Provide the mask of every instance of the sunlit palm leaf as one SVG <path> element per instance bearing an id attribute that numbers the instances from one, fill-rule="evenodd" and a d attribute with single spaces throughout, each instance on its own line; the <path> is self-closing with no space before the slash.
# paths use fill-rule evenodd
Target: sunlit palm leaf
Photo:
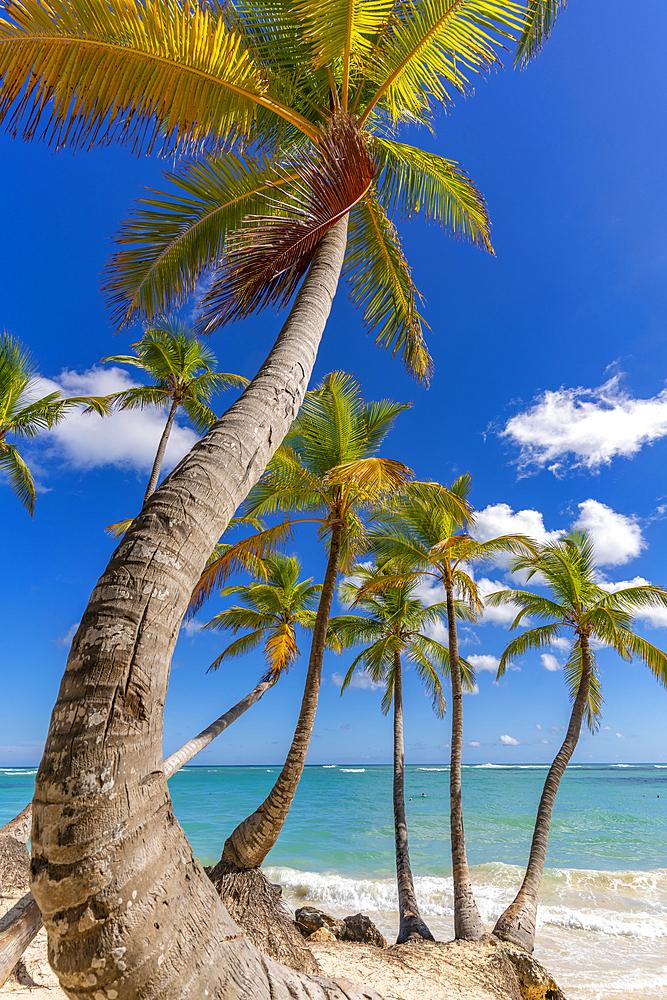
<path id="1" fill-rule="evenodd" d="M 407 371 L 422 382 L 428 384 L 433 365 L 423 337 L 421 317 L 417 309 L 422 298 L 414 283 L 395 228 L 374 196 L 369 192 L 355 208 L 350 218 L 349 237 L 345 260 L 344 273 L 351 285 L 350 295 L 354 304 L 364 309 L 364 323 L 376 336 L 376 343 L 391 351 L 394 356 L 400 351 Z"/>
<path id="2" fill-rule="evenodd" d="M 211 289 L 202 301 L 203 310 L 202 328 L 209 331 L 231 320 L 245 317 L 268 305 L 284 306 L 289 301 L 306 271 L 321 239 L 337 220 L 345 216 L 368 189 L 374 176 L 375 166 L 363 138 L 349 119 L 343 116 L 335 119 L 315 150 L 296 154 L 285 158 L 284 174 L 299 178 L 292 181 L 290 199 L 275 205 L 284 215 L 260 216 L 249 220 L 244 227 L 228 238 L 225 263 L 218 273 Z"/>
<path id="3" fill-rule="evenodd" d="M 267 164 L 247 153 L 242 159 L 226 153 L 184 166 L 179 173 L 167 173 L 166 178 L 174 184 L 175 190 L 168 193 L 152 190 L 149 197 L 142 198 L 113 240 L 120 249 L 110 260 L 105 273 L 103 289 L 108 298 L 114 324 L 119 327 L 138 317 L 148 321 L 170 313 L 192 294 L 208 270 L 221 264 L 225 235 L 240 226 L 246 214 L 268 213 L 270 199 L 289 182 L 289 175 L 280 176 Z"/>
<path id="4" fill-rule="evenodd" d="M 36 497 L 36 491 L 32 474 L 16 448 L 5 443 L 4 449 L 0 451 L 0 470 L 6 474 L 13 492 L 32 516 Z"/>
<path id="5" fill-rule="evenodd" d="M 403 218 L 419 215 L 442 225 L 451 236 L 469 240 L 475 245 L 495 255 L 490 238 L 490 220 L 485 199 L 459 164 L 418 148 L 377 136 L 375 144 L 382 174 L 377 186 L 379 200 L 391 217 L 397 209 Z"/>
<path id="6" fill-rule="evenodd" d="M 254 124 L 255 110 L 260 104 L 315 138 L 315 129 L 289 106 L 271 96 L 262 72 L 242 45 L 239 37 L 227 29 L 223 18 L 195 0 L 182 4 L 174 0 L 110 0 L 54 0 L 48 5 L 37 0 L 8 0 L 5 9 L 12 21 L 0 20 L 0 117 L 13 133 L 28 138 L 39 134 L 57 146 L 88 147 L 116 140 L 131 144 L 135 151 L 152 149 L 159 141 L 163 148 L 192 150 L 210 138 L 219 144 L 227 138 L 248 135 Z"/>

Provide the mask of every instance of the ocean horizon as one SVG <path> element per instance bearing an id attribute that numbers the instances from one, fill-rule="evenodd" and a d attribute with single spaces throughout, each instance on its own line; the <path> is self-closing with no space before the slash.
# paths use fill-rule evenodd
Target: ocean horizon
<path id="1" fill-rule="evenodd" d="M 667 764 L 660 762 L 570 763 L 562 780 L 555 807 L 540 899 L 535 955 L 554 974 L 569 1000 L 663 1000 L 667 991 Z M 267 876 L 282 887 L 284 900 L 292 910 L 309 902 L 339 917 L 362 911 L 371 917 L 391 943 L 397 932 L 397 915 L 391 787 L 392 765 L 363 762 L 307 765 L 286 824 L 264 867 Z M 467 851 L 476 899 L 487 931 L 514 896 L 526 864 L 536 810 L 548 764 L 486 762 L 462 767 Z M 283 764 L 219 765 L 197 763 L 184 767 L 169 780 L 175 814 L 188 836 L 196 857 L 204 864 L 215 863 L 232 828 L 263 801 Z M 440 763 L 405 765 L 405 789 L 411 860 L 421 913 L 436 938 L 448 941 L 453 935 L 452 879 L 449 850 L 448 765 Z M 0 767 L 0 826 L 18 813 L 30 799 L 37 767 Z"/>

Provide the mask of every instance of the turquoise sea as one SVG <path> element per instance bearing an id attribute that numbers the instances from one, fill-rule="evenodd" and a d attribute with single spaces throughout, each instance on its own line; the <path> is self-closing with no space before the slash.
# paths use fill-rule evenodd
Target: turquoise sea
<path id="1" fill-rule="evenodd" d="M 555 972 L 569 1000 L 654 1000 L 667 998 L 667 764 L 571 765 L 562 780 L 553 821 L 541 900 L 536 956 Z M 340 916 L 360 911 L 370 914 L 390 940 L 397 930 L 390 766 L 307 766 L 285 829 L 265 865 L 269 877 L 282 885 L 286 902 L 294 908 L 308 901 Z M 533 820 L 547 765 L 482 765 L 464 767 L 464 800 L 467 846 L 478 904 L 489 928 L 517 889 L 529 849 Z M 205 863 L 215 862 L 232 827 L 260 803 L 276 779 L 278 766 L 252 767 L 185 767 L 169 781 L 176 815 L 186 831 L 197 857 Z M 452 937 L 452 903 L 448 836 L 448 767 L 411 766 L 405 769 L 411 859 L 421 911 L 437 939 Z M 0 768 L 0 826 L 19 812 L 31 796 L 35 769 Z"/>

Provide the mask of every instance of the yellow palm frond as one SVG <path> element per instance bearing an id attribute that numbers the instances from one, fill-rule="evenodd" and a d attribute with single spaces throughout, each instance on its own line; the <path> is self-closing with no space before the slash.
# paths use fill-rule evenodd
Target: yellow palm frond
<path id="1" fill-rule="evenodd" d="M 269 631 L 264 647 L 266 660 L 271 677 L 278 675 L 283 672 L 288 670 L 296 658 L 300 655 L 296 642 L 293 625 L 285 623 Z"/>
<path id="2" fill-rule="evenodd" d="M 11 131 L 28 139 L 39 133 L 53 145 L 85 148 L 115 140 L 131 144 L 135 151 L 152 149 L 159 140 L 164 148 L 196 149 L 209 138 L 218 145 L 230 137 L 248 136 L 256 125 L 256 111 L 261 105 L 315 140 L 318 132 L 301 115 L 272 95 L 261 71 L 237 34 L 227 28 L 224 18 L 196 0 L 91 0 L 6 0 L 5 11 L 13 21 L 0 19 L 0 121 L 6 121 Z"/>
<path id="3" fill-rule="evenodd" d="M 377 503 L 402 489 L 411 476 L 413 472 L 401 462 L 375 457 L 366 458 L 341 464 L 327 472 L 323 480 L 326 487 L 337 486 L 343 487 L 355 504 Z"/>

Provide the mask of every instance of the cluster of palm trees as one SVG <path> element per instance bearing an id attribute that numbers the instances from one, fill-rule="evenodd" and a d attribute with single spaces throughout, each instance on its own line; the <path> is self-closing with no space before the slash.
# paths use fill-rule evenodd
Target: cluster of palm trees
<path id="1" fill-rule="evenodd" d="M 456 616 L 474 615 L 480 606 L 467 561 L 484 555 L 466 533 L 473 520 L 465 488 L 410 484 L 407 467 L 373 454 L 401 406 L 362 403 L 357 389 L 339 375 L 310 395 L 282 452 L 276 452 L 299 412 L 341 272 L 379 345 L 401 356 L 409 373 L 427 383 L 431 370 L 416 287 L 393 220 L 419 215 L 493 253 L 485 201 L 458 163 L 397 140 L 402 127 L 433 122 L 433 117 L 496 65 L 510 44 L 523 67 L 543 46 L 565 0 L 299 0 L 298 4 L 258 0 L 212 5 L 200 0 L 143 0 L 121 5 L 98 0 L 3 0 L 0 18 L 0 120 L 13 133 L 77 150 L 118 140 L 138 151 L 158 150 L 192 158 L 169 176 L 170 191 L 148 193 L 119 234 L 104 286 L 117 325 L 139 319 L 155 330 L 212 273 L 198 327 L 208 331 L 269 304 L 286 304 L 299 291 L 267 359 L 242 396 L 210 427 L 210 359 L 201 358 L 199 388 L 190 397 L 154 342 L 136 347 L 139 366 L 160 362 L 155 392 L 131 392 L 115 404 L 184 406 L 205 436 L 158 489 L 159 451 L 141 512 L 129 523 L 89 602 L 72 645 L 36 783 L 32 839 L 32 889 L 51 938 L 53 964 L 66 989 L 89 997 L 278 995 L 335 1000 L 343 995 L 337 983 L 299 975 L 268 961 L 240 936 L 174 820 L 161 759 L 162 714 L 171 659 L 183 614 L 240 568 L 268 585 L 277 545 L 291 537 L 292 519 L 234 545 L 222 537 L 239 506 L 245 523 L 269 514 L 297 512 L 317 524 L 328 558 L 315 616 L 303 708 L 288 759 L 271 796 L 227 841 L 223 857 L 232 868 L 259 863 L 274 841 L 300 776 L 317 700 L 324 648 L 333 641 L 329 620 L 338 571 L 351 573 L 363 552 L 375 553 L 378 578 L 358 577 L 356 603 L 381 632 L 395 607 L 406 618 L 381 640 L 370 625 L 341 624 L 340 636 L 365 635 L 363 661 L 386 685 L 385 705 L 395 704 L 397 813 L 401 794 L 401 655 L 413 658 L 440 706 L 439 674 L 448 669 L 453 689 L 454 747 L 460 730 L 460 688 L 472 675 L 456 653 Z M 535 644 L 569 628 L 574 641 L 568 676 L 576 691 L 571 738 L 586 713 L 594 723 L 598 688 L 590 642 L 594 635 L 625 656 L 638 655 L 664 680 L 664 655 L 631 633 L 633 608 L 666 600 L 659 588 L 633 588 L 610 595 L 596 586 L 588 538 L 574 535 L 544 549 L 515 539 L 509 549 L 555 587 L 553 599 L 529 613 L 552 623 L 533 635 Z M 0 460 L 20 498 L 32 512 L 35 487 L 14 442 L 52 425 L 80 401 L 105 413 L 110 402 L 27 398 L 20 377 L 0 423 Z M 449 649 L 425 643 L 411 584 L 427 571 L 445 585 Z M 459 765 L 452 759 L 452 825 L 461 927 L 477 926 L 463 848 Z M 405 902 L 405 934 L 424 934 L 412 892 L 405 830 L 397 832 L 397 852 Z M 337 389 L 353 398 L 347 426 L 336 424 L 320 449 L 314 430 Z M 432 541 L 426 529 L 414 560 L 400 551 L 400 537 L 422 510 L 440 524 Z M 500 929 L 509 938 L 521 937 L 529 923 L 523 896 Z M 549 811 L 560 765 L 574 746 L 567 741 L 547 781 L 538 819 Z M 129 912 L 128 885 L 141 887 L 142 898 Z M 497 596 L 523 607 L 520 591 Z M 536 828 L 536 865 L 542 843 Z"/>

